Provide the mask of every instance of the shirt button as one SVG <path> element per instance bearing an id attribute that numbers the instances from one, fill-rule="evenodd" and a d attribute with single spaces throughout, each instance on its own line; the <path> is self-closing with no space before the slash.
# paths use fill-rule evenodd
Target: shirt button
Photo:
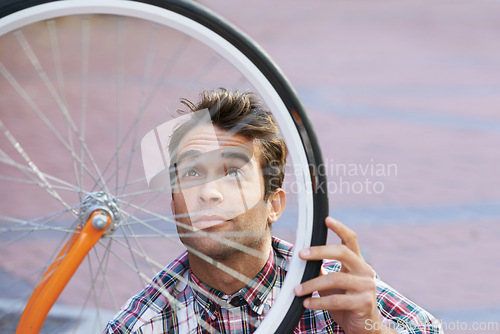
<path id="1" fill-rule="evenodd" d="M 245 301 L 244 300 L 242 297 L 238 296 L 236 297 L 234 297 L 230 302 L 231 305 L 235 307 L 238 307 L 243 305 Z"/>
<path id="2" fill-rule="evenodd" d="M 260 299 L 256 298 L 255 300 L 254 298 L 253 304 L 258 307 L 259 306 L 263 303 L 262 302 Z"/>

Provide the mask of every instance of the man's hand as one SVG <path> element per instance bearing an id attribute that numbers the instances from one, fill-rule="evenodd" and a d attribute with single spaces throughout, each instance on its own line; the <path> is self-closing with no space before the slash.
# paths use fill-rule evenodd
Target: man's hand
<path id="1" fill-rule="evenodd" d="M 348 333 L 356 334 L 361 333 L 381 333 L 386 331 L 370 331 L 366 329 L 383 329 L 377 307 L 376 294 L 376 288 L 373 269 L 366 263 L 361 255 L 356 234 L 340 222 L 328 217 L 324 220 L 328 228 L 338 235 L 342 241 L 342 245 L 334 245 L 318 246 L 302 249 L 298 255 L 304 260 L 319 260 L 328 259 L 340 261 L 342 265 L 341 271 L 327 274 L 323 270 L 320 276 L 301 284 L 295 288 L 295 294 L 300 297 L 318 291 L 321 298 L 305 298 L 304 307 L 308 309 L 320 309 L 327 310 L 335 321 Z M 394 331 L 387 329 L 388 334 Z"/>

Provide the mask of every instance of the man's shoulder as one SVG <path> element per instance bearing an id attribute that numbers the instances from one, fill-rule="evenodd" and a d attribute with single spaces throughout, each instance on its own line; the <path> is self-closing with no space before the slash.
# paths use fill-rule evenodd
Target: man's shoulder
<path id="1" fill-rule="evenodd" d="M 275 252 L 276 252 L 278 256 L 283 258 L 287 261 L 291 261 L 291 260 L 293 253 L 294 245 L 286 241 L 275 236 L 273 236 L 272 239 L 272 246 Z"/>
<path id="2" fill-rule="evenodd" d="M 185 291 L 187 285 L 189 264 L 187 252 L 184 252 L 156 275 L 142 291 L 128 300 L 117 315 L 109 322 L 105 332 L 112 333 L 129 333 L 134 331 L 145 323 L 159 317 L 168 318 L 171 311 L 170 298 L 176 298 Z"/>
<path id="3" fill-rule="evenodd" d="M 272 247 L 274 251 L 275 255 L 276 265 L 282 270 L 283 276 L 288 272 L 290 263 L 291 262 L 294 248 L 293 244 L 290 243 L 277 237 L 273 236 L 272 239 Z"/>
<path id="4" fill-rule="evenodd" d="M 157 308 L 162 309 L 169 305 L 166 296 L 176 296 L 184 290 L 187 285 L 187 278 L 189 266 L 187 251 L 185 251 L 155 276 L 142 292 L 138 295 L 156 304 Z"/>

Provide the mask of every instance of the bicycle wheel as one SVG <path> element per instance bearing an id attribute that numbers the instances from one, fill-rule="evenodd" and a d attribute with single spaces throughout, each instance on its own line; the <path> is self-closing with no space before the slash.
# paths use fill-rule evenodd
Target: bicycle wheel
<path id="1" fill-rule="evenodd" d="M 0 150 L 2 200 L 0 206 L 1 290 L 0 294 L 1 326 L 12 329 L 12 318 L 21 312 L 33 288 L 80 223 L 85 200 L 103 192 L 111 202 L 115 202 L 119 217 L 112 232 L 107 232 L 90 253 L 60 297 L 43 329 L 49 332 L 58 324 L 70 332 L 99 332 L 119 307 L 177 255 L 181 248 L 171 214 L 161 195 L 148 189 L 140 155 L 140 139 L 150 130 L 169 119 L 178 106 L 180 97 L 195 97 L 201 90 L 221 87 L 255 91 L 274 115 L 289 149 L 285 187 L 288 198 L 287 212 L 273 232 L 294 242 L 296 250 L 326 242 L 324 222 L 328 209 L 325 175 L 321 173 L 322 159 L 314 132 L 299 100 L 284 76 L 264 52 L 246 36 L 211 12 L 194 3 L 183 1 L 135 1 L 101 0 L 39 1 L 7 1 L 0 5 L 0 101 L 2 138 Z M 281 293 L 257 331 L 287 333 L 292 331 L 303 311 L 301 299 L 294 297 L 293 287 L 317 275 L 321 263 L 306 263 L 293 255 Z"/>

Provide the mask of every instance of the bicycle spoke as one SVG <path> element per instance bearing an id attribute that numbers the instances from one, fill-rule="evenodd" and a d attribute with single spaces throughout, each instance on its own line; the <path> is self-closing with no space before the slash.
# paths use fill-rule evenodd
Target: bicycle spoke
<path id="1" fill-rule="evenodd" d="M 86 310 L 89 306 L 89 303 L 92 298 L 96 303 L 94 308 L 98 314 L 97 321 L 94 323 L 100 323 L 99 314 L 99 310 L 100 308 L 98 303 L 98 299 L 97 292 L 95 288 L 96 280 L 99 274 L 100 268 L 94 273 L 93 267 L 94 267 L 92 263 L 91 254 L 87 254 L 86 261 L 88 265 L 88 269 L 90 276 L 90 285 L 88 290 L 86 294 L 79 314 L 76 318 L 76 322 L 79 322 L 83 320 L 85 308 Z M 95 249 L 93 249 L 92 253 L 95 253 Z"/>
<path id="2" fill-rule="evenodd" d="M 113 174 L 109 177 L 107 181 L 112 177 L 117 175 L 121 169 L 123 165 L 127 164 L 127 169 L 125 179 L 123 186 L 123 190 L 124 192 L 128 184 L 130 184 L 129 179 L 129 174 L 134 154 L 140 147 L 140 143 L 137 138 L 137 129 L 141 118 L 137 117 L 133 124 L 134 128 L 134 138 L 132 142 L 132 146 L 129 154 L 122 164 L 118 165 L 116 169 Z M 186 92 L 193 88 L 196 83 L 195 78 L 203 79 L 215 65 L 218 61 L 218 57 L 214 55 L 207 63 L 193 78 L 191 82 L 187 86 L 189 87 Z M 173 67 L 174 62 L 168 62 L 169 66 Z M 147 105 L 139 109 L 141 110 L 146 110 Z M 167 76 L 165 75 L 169 72 L 165 70 L 162 76 Z M 121 142 L 125 142 L 128 138 L 124 138 Z M 151 95 L 148 101 L 151 101 L 152 97 Z M 114 157 L 115 159 L 118 153 L 115 153 Z M 179 55 L 175 57 L 177 58 L 181 56 Z M 157 84 L 156 87 L 160 87 Z M 155 90 L 153 94 L 157 92 Z"/>
<path id="3" fill-rule="evenodd" d="M 40 185 L 38 182 L 31 180 L 22 179 L 10 177 L 2 176 L 0 174 L 0 181 L 3 181 L 15 183 L 30 185 Z M 67 191 L 78 191 L 78 189 L 79 188 L 62 186 L 52 185 L 53 189 L 55 189 Z M 4 162 L 4 160 L 0 158 L 0 162 Z M 13 167 L 16 164 L 12 164 Z"/>
<path id="4" fill-rule="evenodd" d="M 254 249 L 240 244 L 224 237 L 224 233 L 220 235 L 199 230 L 197 232 L 200 236 L 207 237 L 220 242 L 225 243 L 239 251 L 241 251 L 259 258 L 262 255 Z M 177 226 L 193 231 L 192 227 L 179 222 L 173 219 L 148 210 L 131 204 L 131 207 L 140 208 L 142 212 L 147 213 L 166 222 L 172 223 Z M 135 216 L 130 215 L 126 215 L 130 217 L 142 225 L 152 230 L 157 233 L 163 237 L 167 238 L 169 235 L 151 225 L 146 223 L 145 221 Z M 248 231 L 245 235 L 252 235 Z"/>
<path id="5" fill-rule="evenodd" d="M 64 73 L 62 63 L 59 39 L 57 35 L 57 25 L 56 20 L 52 19 L 53 20 L 47 20 L 46 24 L 48 32 L 56 74 L 58 90 L 64 105 L 68 106 L 66 94 Z M 75 154 L 71 155 L 73 167 L 76 186 L 81 189 L 82 187 L 81 179 L 78 176 L 78 168 L 79 164 Z M 73 140 L 73 137 L 70 126 L 67 123 L 68 139 L 68 144 L 72 152 L 74 153 L 75 151 Z M 79 198 L 81 202 L 83 200 L 81 192 L 79 192 Z"/>
<path id="6" fill-rule="evenodd" d="M 81 147 L 83 148 L 87 156 L 91 162 L 102 185 L 105 187 L 103 178 L 91 153 L 86 144 L 82 134 L 79 131 L 76 125 L 71 117 L 67 108 L 51 82 L 45 71 L 42 67 L 38 59 L 21 30 L 17 30 L 14 34 L 19 43 L 46 87 L 62 113 L 67 123 L 67 124 L 79 139 Z"/>
<path id="7" fill-rule="evenodd" d="M 130 148 L 130 152 L 124 160 L 119 165 L 116 169 L 109 177 L 107 181 L 118 173 L 125 166 L 127 167 L 125 177 L 123 184 L 123 190 L 124 192 L 128 184 L 129 173 L 134 155 L 140 147 L 140 138 L 138 130 L 142 119 L 145 112 L 156 95 L 165 82 L 168 76 L 184 53 L 190 39 L 186 37 L 183 39 L 182 44 L 170 58 L 165 61 L 165 66 L 161 74 L 147 97 L 145 88 L 150 80 L 150 74 L 151 70 L 146 62 L 143 84 L 142 87 L 144 88 L 141 93 L 141 97 L 136 116 L 122 138 L 121 143 L 126 143 L 131 135 L 132 137 Z M 121 144 L 116 150 L 112 158 L 116 160 L 117 151 L 122 148 Z M 109 167 L 110 167 L 112 159 L 110 161 L 103 170 L 105 173 Z M 157 118 L 161 119 L 163 116 L 160 112 Z M 153 54 L 150 61 L 153 62 Z"/>
<path id="8" fill-rule="evenodd" d="M 81 88 L 80 93 L 81 97 L 80 106 L 80 133 L 84 136 L 86 132 L 86 118 L 88 98 L 88 78 L 89 56 L 89 42 L 90 26 L 88 17 L 83 17 L 81 23 L 81 51 L 82 55 L 81 60 Z M 80 146 L 80 159 L 81 163 L 80 168 L 80 183 L 84 185 L 84 175 L 83 171 L 85 158 L 83 147 Z M 91 178 L 95 185 L 99 182 L 95 178 Z"/>
<path id="9" fill-rule="evenodd" d="M 132 229 L 129 223 L 128 222 L 129 217 L 133 217 L 134 213 L 126 216 L 124 223 L 121 226 L 122 230 L 125 230 L 126 227 L 129 232 L 130 232 L 130 235 L 138 246 L 144 256 L 146 256 L 146 253 L 145 253 L 143 248 Z M 124 231 L 123 235 L 125 238 L 125 240 L 130 247 L 130 241 L 127 233 Z M 132 252 L 130 254 L 135 262 L 135 258 Z M 154 275 L 154 269 L 152 268 L 151 268 L 153 272 Z"/>
<path id="10" fill-rule="evenodd" d="M 151 278 L 146 275 L 140 271 L 132 264 L 131 264 L 124 258 L 115 252 L 115 251 L 111 249 L 108 251 L 112 254 L 123 263 L 128 266 L 131 270 L 135 270 L 141 279 L 146 283 L 150 283 L 164 296 L 168 299 L 172 306 L 172 311 L 177 312 L 183 308 L 183 305 L 172 296 L 169 292 L 165 290 L 164 286 L 151 281 Z M 188 285 L 194 290 L 206 295 L 206 292 L 198 287 L 188 280 L 172 271 L 169 270 L 168 273 L 177 279 L 184 284 Z M 218 333 L 212 326 L 205 322 L 200 318 L 202 326 L 206 329 L 210 331 L 210 333 Z M 151 258 L 147 257 L 145 260 L 156 265 L 160 269 L 167 269 L 161 264 L 157 263 Z M 219 299 L 215 296 L 206 296 L 212 299 L 217 298 L 215 301 L 219 304 L 223 304 L 225 302 L 223 300 Z M 143 256 L 144 255 L 134 249 L 130 249 L 139 256 Z M 127 244 L 120 242 L 117 243 L 123 245 L 123 247 L 128 248 Z"/>
<path id="11" fill-rule="evenodd" d="M 52 186 L 45 177 L 43 173 L 41 173 L 37 166 L 31 159 L 27 154 L 19 143 L 13 136 L 4 126 L 2 121 L 0 119 L 0 128 L 11 144 L 17 151 L 22 157 L 30 167 L 34 173 L 39 179 L 41 182 L 41 187 L 45 189 L 51 196 L 61 203 L 66 210 L 71 211 L 70 206 L 61 198 L 56 190 Z"/>
<path id="12" fill-rule="evenodd" d="M 152 272 L 151 274 L 154 275 L 156 272 L 152 266 L 151 263 L 150 259 L 147 255 L 147 254 L 144 250 L 141 245 L 138 241 L 130 227 L 130 225 L 120 227 L 123 229 L 128 228 L 130 233 L 130 238 L 128 235 L 126 232 L 123 233 L 124 239 L 128 249 L 129 253 L 130 256 L 134 265 L 137 269 L 135 270 L 139 271 L 139 265 L 136 258 L 134 254 L 137 253 L 144 259 L 145 259 Z M 132 247 L 130 239 L 134 240 L 139 249 L 138 251 L 134 252 L 132 250 L 137 248 Z"/>
<path id="13" fill-rule="evenodd" d="M 146 60 L 144 66 L 143 77 L 141 87 L 141 96 L 138 108 L 138 110 L 146 110 L 143 107 L 147 89 L 150 84 L 153 60 L 156 54 L 156 50 L 158 33 L 158 26 L 152 23 L 149 35 L 148 51 L 146 55 Z M 117 165 L 115 173 L 118 180 L 118 172 L 123 164 L 126 164 L 127 168 L 125 173 L 122 191 L 125 191 L 127 186 L 129 183 L 130 172 L 132 165 L 132 159 L 137 149 L 137 138 L 139 122 L 139 118 L 137 118 L 133 125 L 133 133 L 132 146 L 130 150 L 130 153 L 121 165 L 119 163 L 118 153 L 121 148 L 122 143 L 125 143 L 126 138 L 118 142 L 116 153 L 116 161 Z"/>
<path id="14" fill-rule="evenodd" d="M 45 115 L 38 107 L 35 103 L 27 93 L 15 79 L 10 73 L 4 65 L 0 61 L 0 72 L 3 76 L 29 106 L 42 121 L 50 130 L 64 147 L 70 152 L 72 157 L 78 160 L 82 169 L 82 175 L 84 170 L 93 178 L 92 174 L 83 163 L 82 160 L 75 156 L 74 152 L 67 142 L 63 138 L 60 133 L 56 130 L 54 126 Z"/>
<path id="15" fill-rule="evenodd" d="M 186 248 L 194 254 L 202 259 L 208 263 L 221 270 L 222 270 L 233 277 L 241 281 L 247 285 L 251 283 L 252 280 L 253 279 L 241 274 L 237 271 L 231 268 L 226 266 L 220 262 L 202 253 L 197 250 L 185 245 Z M 154 263 L 151 258 L 147 257 L 147 255 L 143 254 L 135 249 L 130 247 L 130 244 L 122 242 L 116 239 L 115 239 L 118 243 L 131 250 L 143 258 L 149 263 L 150 262 Z M 129 264 L 132 268 L 134 265 L 137 269 L 137 265 L 134 259 L 134 264 Z M 157 264 L 158 268 L 162 268 L 162 264 Z M 125 260 L 122 258 L 123 262 Z"/>
<path id="16" fill-rule="evenodd" d="M 37 174 L 31 167 L 23 165 L 14 161 L 6 155 L 0 158 L 0 162 L 8 166 L 14 167 L 21 172 L 27 176 L 31 180 L 26 180 L 4 176 L 1 176 L 0 179 L 13 182 L 32 184 L 36 185 L 44 189 L 44 185 L 37 181 L 36 182 L 36 177 L 31 174 Z M 80 193 L 81 189 L 65 181 L 51 175 L 49 175 L 40 171 L 41 175 L 47 179 L 59 184 L 59 185 L 52 184 L 52 188 L 63 190 L 72 191 Z"/>
<path id="17" fill-rule="evenodd" d="M 65 211 L 62 212 L 53 213 L 44 217 L 40 217 L 33 220 L 24 220 L 12 217 L 4 216 L 0 216 L 0 221 L 5 222 L 11 222 L 17 224 L 13 227 L 4 227 L 0 228 L 0 232 L 31 232 L 44 230 L 61 231 L 59 232 L 71 233 L 75 230 L 67 227 L 54 226 L 52 225 L 46 225 L 59 218 L 67 212 Z M 9 240 L 9 242 L 14 242 L 14 240 Z"/>
<path id="18" fill-rule="evenodd" d="M 100 310 L 101 301 L 104 296 L 104 285 L 108 288 L 109 295 L 112 300 L 113 307 L 115 308 L 120 307 L 118 306 L 111 288 L 111 283 L 107 274 L 107 269 L 109 264 L 110 254 L 107 250 L 111 248 L 112 241 L 110 238 L 107 245 L 103 245 L 104 241 L 100 240 L 99 243 L 105 248 L 104 254 L 100 256 L 96 248 L 93 249 L 93 253 L 95 258 L 98 264 L 95 272 L 93 276 L 91 271 L 92 282 L 93 282 L 91 289 L 94 290 L 94 298 L 96 305 L 96 309 Z M 101 286 L 97 288 L 98 278 L 102 279 L 101 280 Z"/>

